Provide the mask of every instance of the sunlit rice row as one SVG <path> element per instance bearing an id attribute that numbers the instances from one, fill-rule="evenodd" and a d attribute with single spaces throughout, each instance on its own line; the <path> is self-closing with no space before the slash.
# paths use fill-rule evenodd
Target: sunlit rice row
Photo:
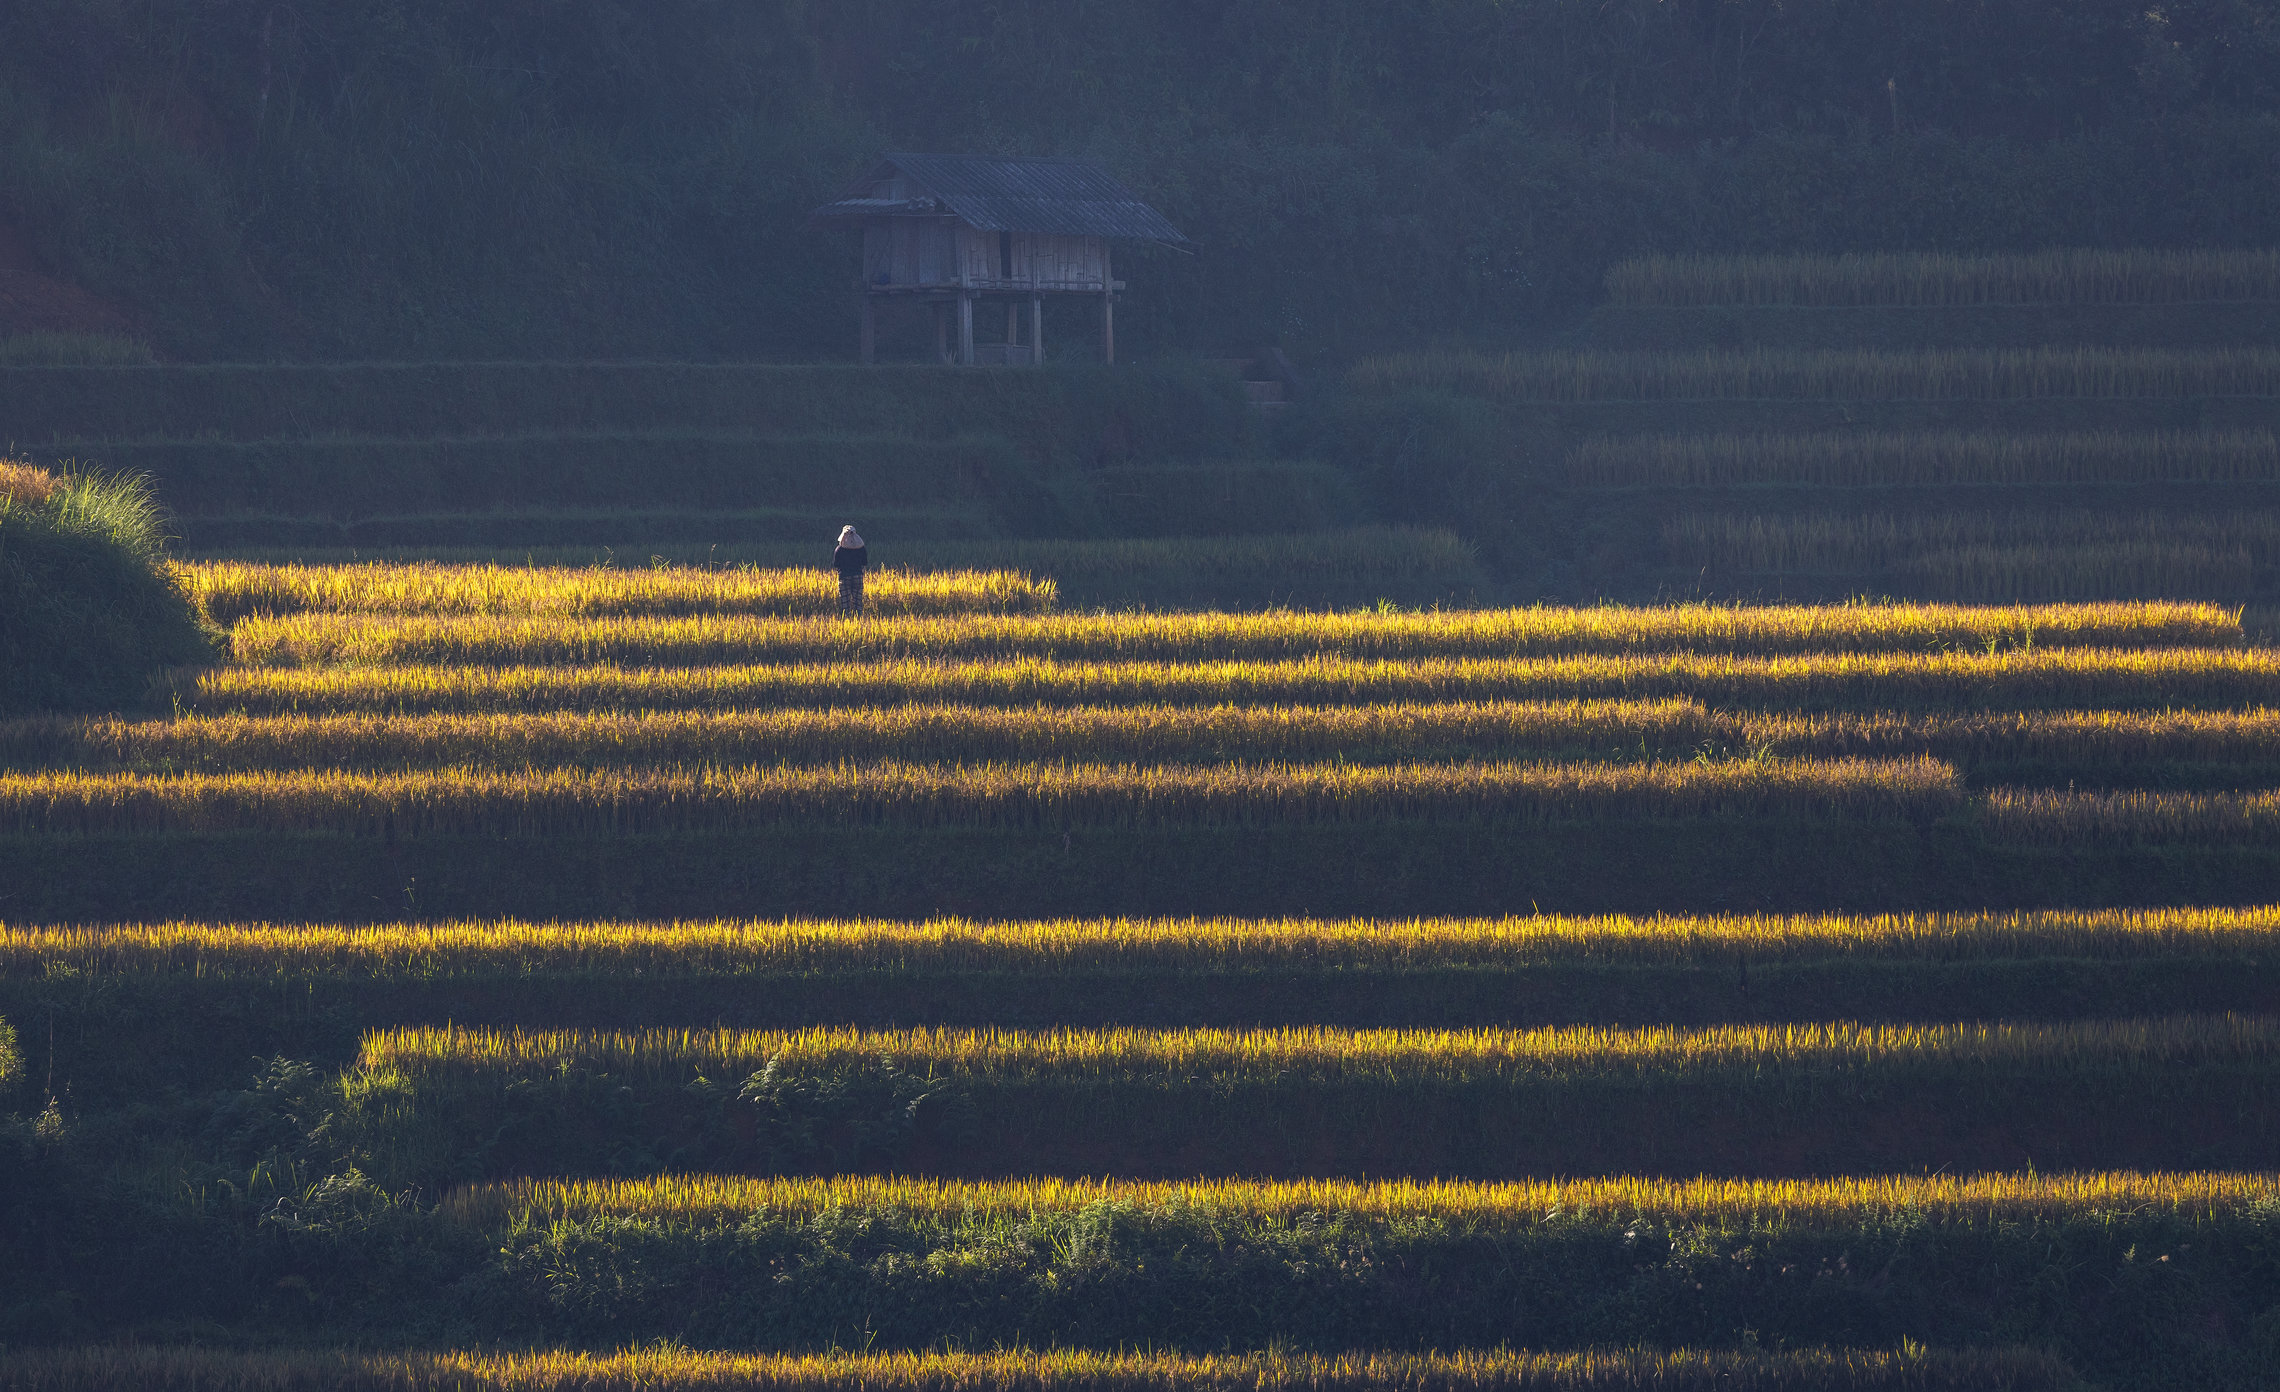
<path id="1" fill-rule="evenodd" d="M 772 570 L 749 567 L 621 569 L 406 563 L 309 566 L 216 561 L 178 565 L 188 591 L 214 621 L 227 625 L 250 616 L 332 611 L 396 614 L 573 615 L 684 615 L 704 613 L 786 616 L 835 614 L 838 604 L 837 577 L 828 569 Z M 1054 607 L 1056 584 L 1012 571 L 909 572 L 880 567 L 866 578 L 866 608 L 881 616 L 1033 612 Z"/>
<path id="2" fill-rule="evenodd" d="M 1458 756 L 1487 759 L 1570 750 L 1611 756 L 1690 748 L 1714 736 L 1720 724 L 1690 701 L 1340 706 L 1152 706 L 1063 709 L 901 706 L 862 710 L 381 716 L 188 716 L 173 720 L 49 719 L 0 722 L 0 768 L 37 766 L 181 768 L 224 770 L 332 767 L 750 764 L 899 760 L 964 762 L 1051 761 L 1158 763 L 1321 760 L 1379 762 Z"/>
<path id="3" fill-rule="evenodd" d="M 869 661 L 814 665 L 673 668 L 579 667 L 215 668 L 177 673 L 158 695 L 199 712 L 473 712 L 555 710 L 712 710 L 883 706 L 909 703 L 1002 706 L 1176 705 L 1315 706 L 1402 703 L 1692 698 L 1714 706 L 1809 710 L 2264 708 L 2280 704 L 2280 655 L 2251 648 L 2190 648 L 2136 652 L 2066 648 L 1992 653 L 1852 654 L 1757 657 L 1680 655 L 1451 660 L 1143 663 Z"/>
<path id="4" fill-rule="evenodd" d="M 166 923 L 105 926 L 0 926 L 0 975 L 35 978 L 61 971 L 210 978 L 588 975 L 690 976 L 860 971 L 1049 973 L 1115 970 L 1284 971 L 1511 969 L 1560 964 L 1697 965 L 1724 970 L 1735 964 L 1853 958 L 1950 961 L 2047 958 L 2136 959 L 2223 957 L 2245 961 L 2280 956 L 2280 906 L 2250 908 L 2062 910 L 1984 914 L 1650 917 L 1617 916 L 1399 920 L 1093 919 L 982 923 L 956 919 L 911 923 L 873 920 L 530 923 L 515 920 L 371 925 Z"/>
<path id="5" fill-rule="evenodd" d="M 248 830 L 515 835 L 729 828 L 777 823 L 1037 826 L 1345 822 L 1385 820 L 1796 817 L 1927 819 L 1955 811 L 1964 795 L 1951 767 L 1922 761 L 1749 761 L 1673 764 L 1486 764 L 1371 767 L 1308 766 L 880 765 L 664 770 L 457 770 L 360 774 L 333 770 L 189 775 L 38 773 L 0 775 L 0 829 L 22 832 L 200 832 Z"/>
<path id="6" fill-rule="evenodd" d="M 1348 386 L 1367 394 L 1435 388 L 1504 401 L 1571 401 L 1669 399 L 1964 400 L 2054 398 L 2178 398 L 2280 395 L 2280 349 L 2248 348 L 2203 350 L 2059 347 L 2023 349 L 1762 349 L 1655 352 L 1602 351 L 1492 354 L 1450 351 L 1409 352 L 1365 360 L 1348 371 Z"/>
<path id="7" fill-rule="evenodd" d="M 524 1182 L 470 1186 L 446 1196 L 444 1211 L 464 1221 L 488 1224 L 620 1216 L 691 1225 L 734 1223 L 755 1212 L 815 1213 L 833 1209 L 883 1211 L 951 1225 L 1113 1204 L 1140 1209 L 1189 1208 L 1255 1219 L 1288 1220 L 1309 1213 L 1379 1222 L 1432 1219 L 1506 1229 L 1632 1221 L 1725 1225 L 1842 1224 L 1902 1215 L 1952 1223 L 2079 1219 L 2148 1209 L 2213 1220 L 2280 1202 L 2280 1175 L 2264 1173 L 2118 1173 L 1885 1176 L 1823 1180 L 1670 1179 L 1627 1177 L 1515 1182 L 1294 1180 L 1290 1181 L 1210 1180 L 1159 1182 L 1046 1178 L 971 1182 L 860 1175 L 819 1179 L 686 1175 L 652 1179 Z"/>
<path id="8" fill-rule="evenodd" d="M 290 1349 L 249 1352 L 134 1344 L 96 1347 L 23 1349 L 0 1354 L 0 1392 L 112 1392 L 120 1388 L 218 1392 L 1627 1392 L 1981 1392 L 2057 1392 L 2075 1382 L 2065 1365 L 2050 1355 L 2018 1348 L 1935 1350 L 1912 1344 L 1895 1351 L 1811 1348 L 1779 1352 L 1602 1350 L 1574 1352 L 1470 1351 L 1442 1354 L 1357 1353 L 1329 1356 L 1276 1352 L 1205 1355 L 1080 1350 L 783 1354 L 714 1353 L 665 1346 L 601 1353 L 559 1349 L 507 1353 Z"/>
<path id="9" fill-rule="evenodd" d="M 151 772 L 480 767 L 715 765 L 860 761 L 1149 763 L 1490 760 L 1549 755 L 1607 760 L 1762 751 L 1786 757 L 1930 757 L 1959 762 L 1990 760 L 2126 766 L 2185 761 L 2280 765 L 2280 711 L 2109 711 L 1795 714 L 1712 711 L 1691 700 L 1472 702 L 1343 706 L 1216 705 L 1043 708 L 913 705 L 858 709 L 385 715 L 193 715 L 157 720 L 51 717 L 0 722 L 0 768 L 134 769 Z"/>
<path id="10" fill-rule="evenodd" d="M 619 1076 L 740 1078 L 773 1062 L 786 1069 L 823 1072 L 871 1067 L 886 1059 L 904 1071 L 1000 1082 L 1223 1083 L 1377 1082 L 1399 1086 L 1728 1074 L 1895 1072 L 1939 1068 L 2057 1071 L 2238 1064 L 2270 1066 L 2280 1058 L 2280 1022 L 2267 1017 L 2191 1016 L 2118 1021 L 1885 1025 L 1850 1023 L 1623 1028 L 1564 1026 L 1530 1029 L 1059 1029 L 1047 1031 L 922 1028 L 883 1031 L 828 1027 L 786 1030 L 661 1029 L 638 1032 L 500 1030 L 411 1025 L 366 1034 L 356 1066 L 387 1075 L 509 1078 L 583 1065 Z"/>
<path id="11" fill-rule="evenodd" d="M 2237 613 L 2211 604 L 2122 602 L 2028 607 L 1913 605 L 1523 609 L 1418 613 L 1112 614 L 977 615 L 870 619 L 772 619 L 741 615 L 586 617 L 575 615 L 387 615 L 321 612 L 245 619 L 231 632 L 233 658 L 245 665 L 619 663 L 664 666 L 740 663 L 865 662 L 898 659 L 1163 661 L 1274 660 L 1319 656 L 1398 659 L 1679 651 L 1744 654 L 2104 646 L 2134 649 L 2232 645 L 2242 640 Z"/>
<path id="12" fill-rule="evenodd" d="M 2087 844 L 2129 844 L 2280 847 L 2280 793 L 2050 792 L 2000 788 L 1989 795 L 1981 816 L 1990 836 L 2011 843 L 2075 848 Z"/>

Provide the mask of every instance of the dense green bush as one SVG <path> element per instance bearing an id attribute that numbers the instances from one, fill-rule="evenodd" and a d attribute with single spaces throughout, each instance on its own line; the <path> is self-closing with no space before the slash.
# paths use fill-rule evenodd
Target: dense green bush
<path id="1" fill-rule="evenodd" d="M 156 668 L 209 658 L 214 649 L 190 602 L 164 567 L 160 514 L 141 479 L 53 473 L 0 461 L 0 662 L 0 711 L 113 708 L 138 701 Z"/>

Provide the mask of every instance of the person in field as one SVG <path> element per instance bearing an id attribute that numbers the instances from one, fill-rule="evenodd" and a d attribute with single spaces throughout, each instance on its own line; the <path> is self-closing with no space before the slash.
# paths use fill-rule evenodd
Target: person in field
<path id="1" fill-rule="evenodd" d="M 842 614 L 860 614 L 864 601 L 864 575 L 867 564 L 867 550 L 864 540 L 850 523 L 840 533 L 832 562 L 839 578 L 839 606 Z"/>

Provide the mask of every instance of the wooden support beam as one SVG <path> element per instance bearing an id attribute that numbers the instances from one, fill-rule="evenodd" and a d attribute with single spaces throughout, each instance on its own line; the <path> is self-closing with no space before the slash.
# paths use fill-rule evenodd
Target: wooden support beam
<path id="1" fill-rule="evenodd" d="M 1043 294 L 1032 294 L 1029 305 L 1031 365 L 1040 367 L 1044 364 L 1043 349 L 1043 321 L 1042 316 Z"/>
<path id="2" fill-rule="evenodd" d="M 873 296 L 866 292 L 862 298 L 860 314 L 860 360 L 866 366 L 875 362 L 876 337 L 876 304 Z"/>
<path id="3" fill-rule="evenodd" d="M 931 305 L 934 330 L 936 357 L 938 363 L 945 364 L 950 363 L 950 354 L 948 342 L 948 305 L 937 299 Z"/>
<path id="4" fill-rule="evenodd" d="M 1009 299 L 1006 305 L 1005 342 L 1009 350 L 1018 344 L 1019 339 L 1018 326 L 1018 302 Z M 1010 350 L 1006 356 L 1006 362 L 1010 364 L 1012 356 Z"/>
<path id="5" fill-rule="evenodd" d="M 961 289 L 957 296 L 958 328 L 958 360 L 961 365 L 970 366 L 974 364 L 974 310 L 973 297 L 970 290 Z"/>

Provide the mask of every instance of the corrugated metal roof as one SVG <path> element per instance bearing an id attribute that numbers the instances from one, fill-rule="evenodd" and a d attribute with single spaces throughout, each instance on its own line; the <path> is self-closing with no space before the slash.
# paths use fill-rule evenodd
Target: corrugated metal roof
<path id="1" fill-rule="evenodd" d="M 893 153 L 839 200 L 816 211 L 815 217 L 826 218 L 947 212 L 980 229 L 1097 236 L 1158 242 L 1180 247 L 1192 245 L 1162 215 L 1136 197 L 1100 164 L 1088 160 Z M 888 200 L 865 196 L 890 170 L 905 176 L 914 194 L 923 192 L 927 199 Z"/>

